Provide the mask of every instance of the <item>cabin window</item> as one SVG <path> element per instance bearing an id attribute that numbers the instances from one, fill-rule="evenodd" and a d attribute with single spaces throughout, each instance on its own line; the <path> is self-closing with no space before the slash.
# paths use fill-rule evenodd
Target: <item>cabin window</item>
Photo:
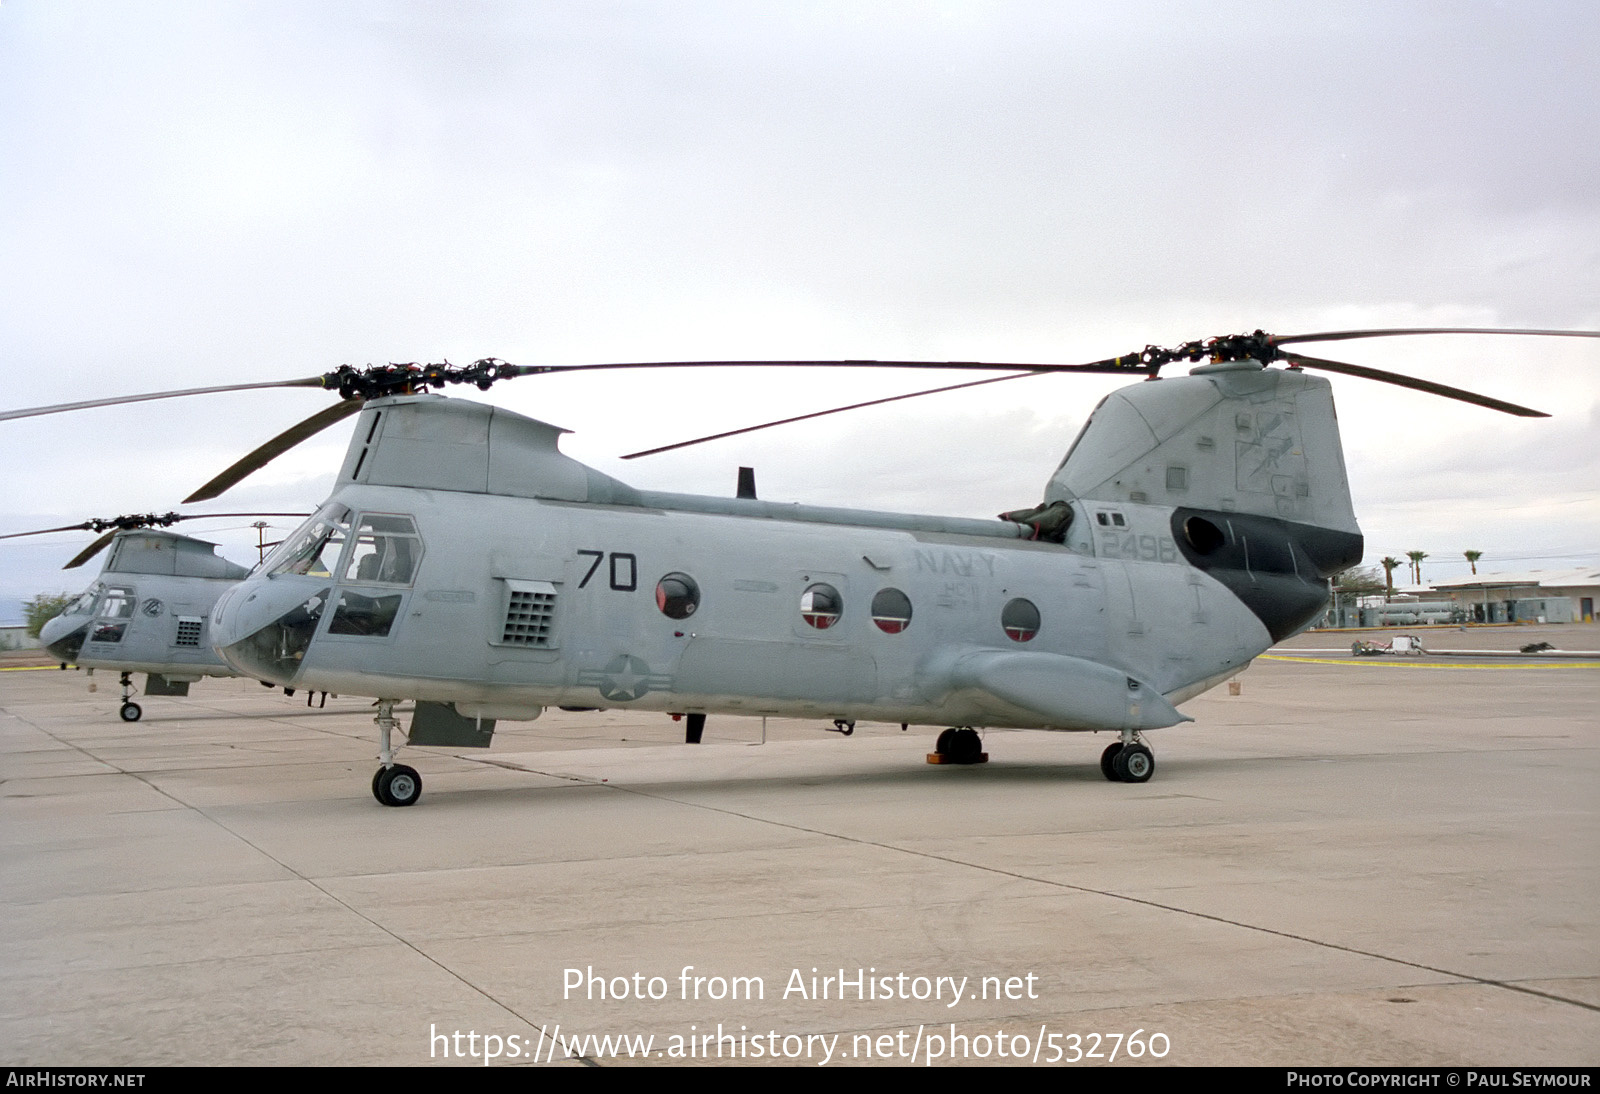
<path id="1" fill-rule="evenodd" d="M 1008 638 L 1019 643 L 1030 641 L 1039 631 L 1041 623 L 1040 613 L 1035 605 L 1027 599 L 1016 598 L 1009 601 L 1002 610 L 1001 617 L 1002 626 Z"/>
<path id="2" fill-rule="evenodd" d="M 807 624 L 819 630 L 824 630 L 835 626 L 842 614 L 842 597 L 833 586 L 823 583 L 818 583 L 810 586 L 803 592 L 800 605 L 802 617 Z"/>
<path id="3" fill-rule="evenodd" d="M 881 589 L 874 597 L 871 606 L 872 621 L 881 631 L 891 634 L 900 633 L 907 628 L 912 617 L 912 607 L 908 597 L 902 591 L 892 588 Z"/>
<path id="4" fill-rule="evenodd" d="M 700 601 L 700 590 L 694 579 L 688 575 L 680 572 L 666 574 L 658 583 L 655 593 L 656 603 L 659 610 L 668 617 L 677 620 L 685 619 L 694 614 Z"/>

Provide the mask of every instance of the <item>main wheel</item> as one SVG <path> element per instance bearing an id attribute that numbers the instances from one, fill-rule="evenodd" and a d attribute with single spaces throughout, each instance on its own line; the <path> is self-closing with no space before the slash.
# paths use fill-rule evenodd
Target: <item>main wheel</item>
<path id="1" fill-rule="evenodd" d="M 405 765 L 395 765 L 392 767 L 380 769 L 375 782 L 375 790 L 378 800 L 385 805 L 400 807 L 412 805 L 419 799 L 422 787 L 420 776 L 415 770 Z"/>
<path id="2" fill-rule="evenodd" d="M 138 704 L 131 702 L 126 702 L 121 707 L 119 713 L 122 720 L 126 722 L 136 722 L 142 717 L 142 709 Z"/>
<path id="3" fill-rule="evenodd" d="M 1104 750 L 1100 759 L 1100 767 L 1105 778 L 1111 781 L 1120 781 L 1119 777 L 1115 772 L 1113 765 L 1116 758 L 1125 745 L 1120 741 L 1115 741 Z"/>
<path id="4" fill-rule="evenodd" d="M 947 755 L 951 753 L 955 736 L 958 731 L 954 728 L 947 728 L 941 732 L 936 741 L 935 752 L 941 755 Z"/>
<path id="5" fill-rule="evenodd" d="M 943 751 L 954 763 L 974 763 L 982 752 L 982 741 L 975 729 L 967 727 L 951 730 L 951 737 L 948 745 Z"/>
<path id="6" fill-rule="evenodd" d="M 1140 783 L 1147 782 L 1153 774 L 1155 765 L 1152 753 L 1145 745 L 1136 743 L 1125 746 L 1115 757 L 1112 764 L 1114 772 L 1121 781 L 1132 783 Z"/>

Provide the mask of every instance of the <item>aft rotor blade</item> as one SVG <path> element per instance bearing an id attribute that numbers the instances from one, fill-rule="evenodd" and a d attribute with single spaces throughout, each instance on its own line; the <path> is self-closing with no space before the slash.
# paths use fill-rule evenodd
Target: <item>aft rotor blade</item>
<path id="1" fill-rule="evenodd" d="M 624 455 L 619 458 L 628 460 L 692 446 L 711 441 L 762 430 L 769 428 L 844 412 L 938 393 L 1002 382 L 1042 374 L 1036 371 L 1007 375 L 930 389 L 848 405 L 727 431 Z"/>
<path id="2" fill-rule="evenodd" d="M 208 500 L 215 498 L 273 459 L 319 432 L 360 411 L 364 405 L 364 400 L 356 399 L 340 402 L 313 415 L 273 438 L 235 463 L 183 500 L 185 504 Z"/>
<path id="3" fill-rule="evenodd" d="M 1285 336 L 1270 336 L 1270 342 L 1276 346 L 1300 342 L 1335 341 L 1416 335 L 1459 334 L 1573 337 L 1600 338 L 1600 331 L 1540 329 L 1475 328 L 1457 327 L 1419 327 L 1337 331 Z"/>
<path id="4" fill-rule="evenodd" d="M 301 387 L 324 387 L 323 378 L 319 376 L 293 380 L 208 387 L 109 398 L 0 412 L 0 420 L 5 420 L 44 415 L 105 406 L 206 394 L 274 388 Z"/>
<path id="5" fill-rule="evenodd" d="M 70 569 L 79 567 L 96 555 L 107 546 L 121 529 L 112 529 L 99 537 L 71 560 L 63 566 L 63 569 Z"/>
<path id="6" fill-rule="evenodd" d="M 1383 370 L 1285 352 L 1280 359 L 1294 365 L 1365 378 L 1445 397 L 1513 415 L 1525 417 L 1550 417 L 1547 413 L 1449 386 Z"/>

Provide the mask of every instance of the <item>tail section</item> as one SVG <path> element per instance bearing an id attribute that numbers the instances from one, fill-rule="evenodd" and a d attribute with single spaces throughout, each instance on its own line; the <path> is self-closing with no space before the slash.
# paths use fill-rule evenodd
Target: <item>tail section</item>
<path id="1" fill-rule="evenodd" d="M 1262 621 L 1275 640 L 1304 628 L 1326 605 L 1329 577 L 1361 560 L 1363 542 L 1352 508 L 1330 385 L 1326 380 L 1297 370 L 1264 369 L 1259 362 L 1247 361 L 1197 367 L 1189 376 L 1135 384 L 1112 393 L 1098 406 L 1046 488 L 1046 501 L 1169 507 L 1172 536 L 1185 560 L 1231 589 Z"/>

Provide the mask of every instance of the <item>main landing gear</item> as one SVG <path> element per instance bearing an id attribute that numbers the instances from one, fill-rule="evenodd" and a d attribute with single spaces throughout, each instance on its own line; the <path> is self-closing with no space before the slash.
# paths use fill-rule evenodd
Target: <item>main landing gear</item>
<path id="1" fill-rule="evenodd" d="M 927 755 L 927 762 L 934 764 L 974 764 L 988 762 L 988 755 L 982 750 L 982 742 L 976 730 L 970 727 L 954 727 L 945 730 L 939 735 L 934 752 Z"/>
<path id="2" fill-rule="evenodd" d="M 140 705 L 132 701 L 133 688 L 130 672 L 122 672 L 120 682 L 122 690 L 121 703 L 119 713 L 122 720 L 130 723 L 138 721 L 142 715 L 142 709 Z"/>
<path id="3" fill-rule="evenodd" d="M 399 724 L 393 716 L 394 700 L 379 700 L 376 720 L 380 733 L 380 767 L 372 779 L 372 793 L 381 804 L 397 807 L 413 805 L 421 797 L 422 783 L 419 773 L 409 766 L 394 763 L 394 753 L 391 746 L 393 729 Z"/>
<path id="4" fill-rule="evenodd" d="M 1100 764 L 1102 772 L 1108 780 L 1135 783 L 1147 782 L 1154 774 L 1155 764 L 1152 751 L 1130 731 L 1125 731 L 1124 739 L 1108 746 L 1102 754 Z"/>

